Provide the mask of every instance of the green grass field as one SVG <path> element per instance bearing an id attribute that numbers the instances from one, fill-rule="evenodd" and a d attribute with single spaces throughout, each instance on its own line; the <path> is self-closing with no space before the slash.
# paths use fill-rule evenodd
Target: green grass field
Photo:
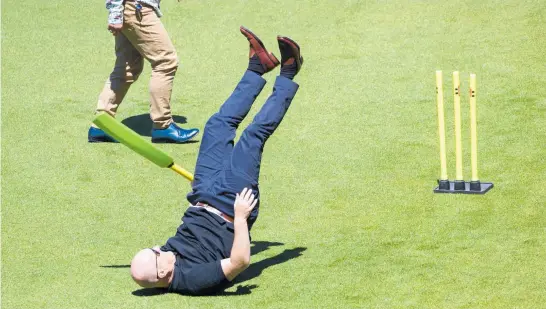
<path id="1" fill-rule="evenodd" d="M 2 193 L 2 308 L 465 308 L 546 308 L 546 80 L 544 23 L 546 4 L 543 0 L 425 1 L 287 0 L 233 1 L 163 0 L 164 22 L 182 59 L 173 94 L 173 111 L 179 121 L 201 128 L 232 90 L 246 67 L 247 43 L 237 30 L 241 23 L 254 31 L 277 56 L 276 34 L 288 35 L 300 43 L 306 63 L 296 80 L 301 87 L 284 121 L 265 148 L 261 174 L 262 205 L 260 217 L 253 230 L 255 245 L 254 265 L 244 280 L 217 297 L 190 297 L 173 294 L 147 295 L 132 282 L 127 266 L 138 249 L 164 242 L 177 230 L 191 184 L 173 172 L 159 168 L 119 144 L 88 144 L 86 137 L 100 89 L 113 66 L 113 40 L 106 30 L 106 12 L 103 1 L 3 0 L 2 5 Z M 468 73 L 478 75 L 478 120 L 480 179 L 495 182 L 495 188 L 485 196 L 435 195 L 431 192 L 439 173 L 434 71 L 444 70 L 449 174 L 454 175 L 451 71 L 461 71 L 465 176 L 470 176 L 468 129 Z M 120 108 L 118 119 L 147 120 L 148 86 L 150 70 L 148 65 Z M 193 172 L 199 143 L 160 146 Z M 251 113 L 255 114 L 269 93 L 278 70 L 266 76 L 269 82 Z"/>

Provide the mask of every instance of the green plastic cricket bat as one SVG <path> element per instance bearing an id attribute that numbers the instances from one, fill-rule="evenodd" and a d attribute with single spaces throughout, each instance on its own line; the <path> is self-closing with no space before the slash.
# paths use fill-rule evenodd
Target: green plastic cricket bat
<path id="1" fill-rule="evenodd" d="M 163 168 L 169 168 L 191 181 L 193 180 L 193 174 L 175 164 L 173 158 L 166 153 L 156 147 L 151 143 L 129 128 L 118 121 L 107 113 L 103 112 L 98 115 L 93 121 L 98 127 L 115 139 L 159 166 Z"/>

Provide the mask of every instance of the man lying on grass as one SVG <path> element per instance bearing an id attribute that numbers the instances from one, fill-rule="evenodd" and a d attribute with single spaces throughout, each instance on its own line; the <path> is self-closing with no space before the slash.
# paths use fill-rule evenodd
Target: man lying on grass
<path id="1" fill-rule="evenodd" d="M 236 129 L 248 113 L 255 99 L 260 93 L 266 82 L 261 75 L 274 69 L 279 63 L 276 57 L 267 51 L 260 39 L 247 29 L 241 26 L 241 31 L 250 43 L 249 66 L 236 88 L 217 113 L 210 118 L 206 125 L 196 165 L 192 191 L 186 196 L 191 205 L 185 212 L 176 235 L 170 238 L 164 246 L 145 249 L 138 252 L 131 262 L 131 275 L 135 282 L 146 288 L 157 287 L 166 288 L 171 292 L 190 294 L 208 294 L 220 291 L 227 287 L 232 280 L 250 265 L 250 239 L 249 232 L 258 215 L 259 203 L 258 179 L 263 148 L 265 143 L 281 122 L 299 86 L 291 80 L 299 71 L 303 61 L 298 44 L 286 37 L 277 36 L 281 57 L 281 72 L 277 78 L 271 95 L 248 127 L 243 132 L 238 142 L 234 145 Z"/>

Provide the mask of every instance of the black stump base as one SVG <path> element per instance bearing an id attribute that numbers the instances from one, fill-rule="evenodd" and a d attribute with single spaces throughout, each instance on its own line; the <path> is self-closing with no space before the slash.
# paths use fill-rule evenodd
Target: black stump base
<path id="1" fill-rule="evenodd" d="M 489 191 L 493 187 L 493 183 L 486 183 L 478 181 L 472 181 L 468 182 L 462 181 L 458 181 L 438 180 L 438 187 L 435 188 L 433 192 L 436 193 L 442 193 L 465 194 L 484 194 Z"/>

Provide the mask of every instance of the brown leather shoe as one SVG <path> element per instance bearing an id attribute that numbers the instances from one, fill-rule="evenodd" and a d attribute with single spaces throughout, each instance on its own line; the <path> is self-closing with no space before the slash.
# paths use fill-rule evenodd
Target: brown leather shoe
<path id="1" fill-rule="evenodd" d="M 270 71 L 280 64 L 279 60 L 275 56 L 273 53 L 267 51 L 262 42 L 259 38 L 248 29 L 241 25 L 240 29 L 241 33 L 247 38 L 250 44 L 250 49 L 249 58 L 251 58 L 255 55 L 257 55 L 261 63 L 265 73 Z"/>
<path id="2" fill-rule="evenodd" d="M 300 53 L 300 48 L 298 44 L 290 38 L 282 36 L 278 36 L 277 38 L 279 46 L 281 52 L 282 66 L 292 65 L 292 64 L 296 63 L 296 74 L 300 70 L 303 63 L 303 58 Z"/>

